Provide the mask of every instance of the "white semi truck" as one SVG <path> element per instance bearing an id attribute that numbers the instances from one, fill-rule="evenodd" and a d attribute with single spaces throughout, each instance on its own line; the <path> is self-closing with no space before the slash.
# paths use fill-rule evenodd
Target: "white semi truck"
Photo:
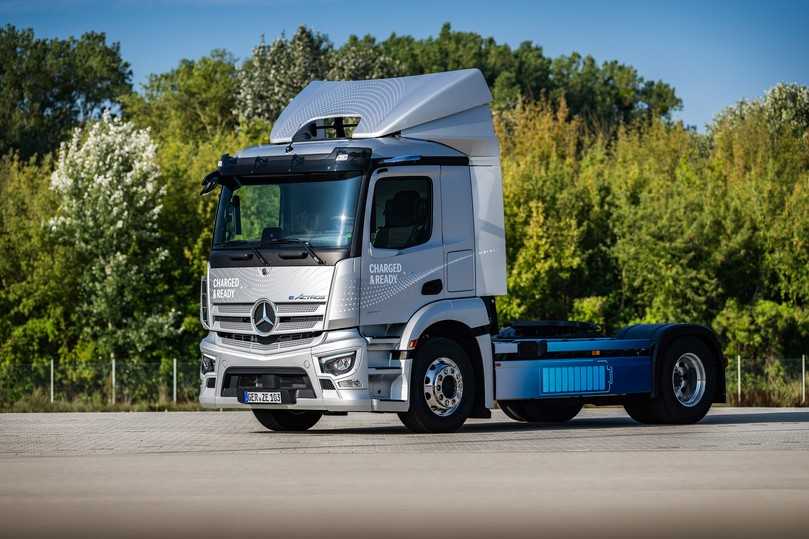
<path id="1" fill-rule="evenodd" d="M 203 195 L 221 186 L 207 275 L 201 281 L 201 320 L 208 333 L 201 343 L 201 405 L 214 408 L 250 408 L 261 423 L 271 430 L 306 430 L 325 414 L 342 415 L 352 411 L 397 413 L 407 427 L 416 432 L 448 432 L 460 428 L 468 417 L 487 418 L 496 406 L 517 421 L 556 423 L 574 418 L 584 404 L 622 404 L 634 419 L 648 423 L 691 423 L 701 420 L 713 403 L 725 400 L 724 361 L 717 339 L 707 327 L 682 324 L 634 325 L 605 338 L 590 324 L 561 321 L 516 322 L 501 330 L 497 327 L 495 297 L 506 294 L 506 259 L 500 155 L 490 110 L 491 94 L 480 71 L 473 69 L 401 78 L 361 81 L 312 82 L 288 105 L 272 128 L 270 144 L 223 156 L 217 169 L 203 179 Z"/>

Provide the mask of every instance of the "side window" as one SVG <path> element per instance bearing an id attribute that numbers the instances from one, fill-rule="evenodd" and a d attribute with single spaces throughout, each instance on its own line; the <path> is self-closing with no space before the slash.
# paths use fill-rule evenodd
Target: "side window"
<path id="1" fill-rule="evenodd" d="M 409 177 L 392 177 L 379 180 L 375 186 L 371 218 L 370 239 L 373 247 L 388 249 L 403 249 L 427 242 L 431 236 L 432 220 L 432 184 L 429 178 Z"/>

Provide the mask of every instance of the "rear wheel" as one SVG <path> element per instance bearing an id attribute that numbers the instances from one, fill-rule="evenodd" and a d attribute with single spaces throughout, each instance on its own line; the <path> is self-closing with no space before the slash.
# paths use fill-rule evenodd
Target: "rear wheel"
<path id="1" fill-rule="evenodd" d="M 510 417 L 515 420 L 533 423 L 560 424 L 569 421 L 579 413 L 583 405 L 578 399 L 570 398 L 562 399 L 539 399 L 506 401 L 498 402 L 502 410 Z"/>
<path id="2" fill-rule="evenodd" d="M 500 409 L 504 412 L 506 416 L 516 421 L 527 421 L 517 412 L 517 407 L 514 403 L 520 401 L 498 401 L 498 405 Z"/>
<path id="3" fill-rule="evenodd" d="M 416 353 L 411 374 L 410 401 L 410 411 L 399 414 L 400 421 L 411 431 L 425 433 L 453 432 L 459 429 L 470 415 L 474 402 L 475 386 L 472 365 L 464 349 L 454 341 L 446 338 L 433 338 L 420 346 Z"/>
<path id="4" fill-rule="evenodd" d="M 316 411 L 292 410 L 280 410 L 252 409 L 253 414 L 260 423 L 269 430 L 278 431 L 303 431 L 307 430 L 316 424 L 322 416 L 322 412 Z"/>
<path id="5" fill-rule="evenodd" d="M 716 389 L 717 359 L 704 342 L 697 337 L 684 337 L 676 339 L 658 360 L 661 362 L 656 381 L 656 396 L 652 398 L 637 398 L 626 402 L 625 408 L 631 417 L 641 423 L 686 424 L 699 422 L 710 409 Z"/>

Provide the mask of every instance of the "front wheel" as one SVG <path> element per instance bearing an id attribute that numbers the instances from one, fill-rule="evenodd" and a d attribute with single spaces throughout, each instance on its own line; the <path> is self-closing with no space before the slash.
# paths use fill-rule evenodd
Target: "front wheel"
<path id="1" fill-rule="evenodd" d="M 253 414 L 260 423 L 269 430 L 278 431 L 303 431 L 307 430 L 316 424 L 322 416 L 322 412 L 315 411 L 252 409 Z"/>
<path id="2" fill-rule="evenodd" d="M 413 432 L 428 433 L 453 432 L 459 429 L 470 415 L 474 403 L 475 387 L 472 365 L 464 349 L 454 341 L 446 338 L 432 338 L 417 349 L 411 374 L 410 399 L 410 408 L 408 412 L 400 413 L 399 417 L 403 424 Z"/>

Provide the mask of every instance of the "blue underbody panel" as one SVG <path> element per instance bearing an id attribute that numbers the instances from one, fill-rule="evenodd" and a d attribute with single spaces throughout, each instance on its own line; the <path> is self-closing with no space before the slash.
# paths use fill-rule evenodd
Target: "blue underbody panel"
<path id="1" fill-rule="evenodd" d="M 495 365 L 495 398 L 501 400 L 601 395 L 616 395 L 640 393 L 647 393 L 651 391 L 651 358 L 647 356 L 617 356 L 619 357 L 596 358 L 534 359 L 497 361 Z"/>

